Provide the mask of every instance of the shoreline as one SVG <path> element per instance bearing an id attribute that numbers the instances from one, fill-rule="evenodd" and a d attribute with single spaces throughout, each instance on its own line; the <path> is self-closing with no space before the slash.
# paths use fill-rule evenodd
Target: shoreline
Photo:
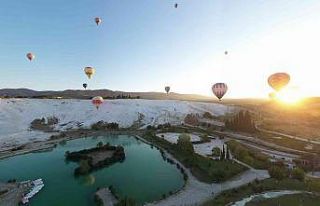
<path id="1" fill-rule="evenodd" d="M 81 129 L 80 130 L 62 131 L 55 137 L 58 139 L 51 139 L 38 142 L 31 142 L 24 145 L 24 149 L 15 151 L 8 150 L 0 153 L 0 160 L 3 159 L 25 154 L 50 150 L 55 148 L 57 144 L 63 141 L 68 141 L 82 138 L 90 136 L 99 136 L 108 134 L 111 135 L 131 135 L 137 139 L 151 146 L 152 145 L 157 148 L 163 150 L 166 157 L 174 161 L 175 164 L 179 164 L 184 170 L 188 178 L 183 187 L 164 199 L 162 199 L 149 203 L 145 203 L 146 206 L 166 206 L 189 205 L 199 205 L 223 192 L 223 191 L 244 185 L 257 179 L 261 180 L 269 178 L 268 172 L 264 170 L 258 170 L 250 169 L 242 173 L 231 179 L 219 184 L 213 183 L 212 184 L 201 182 L 192 175 L 191 171 L 164 149 L 156 145 L 152 144 L 141 136 L 142 132 L 141 130 L 130 130 L 110 131 Z"/>
<path id="2" fill-rule="evenodd" d="M 133 135 L 133 136 L 141 133 L 141 131 L 135 130 L 131 130 L 109 131 L 95 130 L 85 129 L 78 129 L 80 130 L 60 131 L 55 131 L 57 135 L 51 135 L 56 137 L 56 139 L 50 139 L 50 138 L 46 140 L 26 143 L 27 144 L 17 145 L 17 147 L 23 147 L 23 149 L 13 150 L 12 149 L 14 148 L 12 148 L 5 150 L 0 151 L 0 160 L 20 155 L 24 155 L 25 154 L 46 151 L 48 151 L 55 148 L 57 144 L 61 143 L 60 142 L 73 140 L 81 138 L 84 138 L 88 136 L 98 136 L 107 134 L 112 135 Z"/>

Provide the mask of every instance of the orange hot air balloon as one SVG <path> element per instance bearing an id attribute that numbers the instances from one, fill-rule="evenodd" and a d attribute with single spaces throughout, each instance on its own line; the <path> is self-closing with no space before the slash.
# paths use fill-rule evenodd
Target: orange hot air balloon
<path id="1" fill-rule="evenodd" d="M 95 69 L 91 67 L 85 67 L 84 71 L 86 75 L 87 75 L 90 80 L 95 73 Z"/>
<path id="2" fill-rule="evenodd" d="M 217 83 L 212 86 L 212 91 L 217 98 L 221 101 L 222 98 L 226 93 L 228 89 L 227 84 L 223 83 Z"/>
<path id="3" fill-rule="evenodd" d="M 286 73 L 275 73 L 271 75 L 270 75 L 268 79 L 268 83 L 274 90 L 278 92 L 282 89 L 289 83 L 290 79 L 290 75 Z"/>
<path id="4" fill-rule="evenodd" d="M 95 105 L 95 106 L 98 110 L 100 106 L 104 101 L 104 100 L 101 96 L 97 96 L 93 98 L 92 99 L 92 104 Z"/>
<path id="5" fill-rule="evenodd" d="M 166 86 L 165 89 L 166 93 L 168 94 L 170 91 L 170 86 Z"/>
<path id="6" fill-rule="evenodd" d="M 35 58 L 35 55 L 30 52 L 31 53 L 27 53 L 26 57 L 31 61 Z"/>
<path id="7" fill-rule="evenodd" d="M 102 19 L 98 17 L 95 18 L 95 24 L 96 22 L 97 26 L 102 22 Z"/>

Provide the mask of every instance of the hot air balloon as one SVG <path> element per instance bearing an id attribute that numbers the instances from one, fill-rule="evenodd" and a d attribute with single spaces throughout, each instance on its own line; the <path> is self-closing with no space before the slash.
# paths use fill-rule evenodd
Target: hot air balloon
<path id="1" fill-rule="evenodd" d="M 228 51 L 225 51 L 224 54 L 227 55 L 228 55 Z"/>
<path id="2" fill-rule="evenodd" d="M 86 84 L 88 83 L 84 83 L 83 86 L 84 89 L 86 89 L 88 85 Z"/>
<path id="3" fill-rule="evenodd" d="M 102 19 L 98 17 L 95 18 L 95 24 L 96 22 L 97 26 L 102 22 Z"/>
<path id="4" fill-rule="evenodd" d="M 92 99 L 92 104 L 95 105 L 95 106 L 98 110 L 100 106 L 103 102 L 104 101 L 102 97 L 101 96 L 97 96 L 93 98 Z"/>
<path id="5" fill-rule="evenodd" d="M 166 86 L 165 89 L 165 90 L 167 94 L 167 96 L 170 90 L 170 86 Z"/>
<path id="6" fill-rule="evenodd" d="M 276 98 L 276 93 L 275 92 L 271 92 L 270 94 L 269 92 L 269 97 L 272 101 L 273 100 Z"/>
<path id="7" fill-rule="evenodd" d="M 282 89 L 289 83 L 290 79 L 290 75 L 286 73 L 275 73 L 271 75 L 270 75 L 268 79 L 268 83 L 274 90 L 278 92 Z"/>
<path id="8" fill-rule="evenodd" d="M 178 3 L 175 3 L 174 7 L 177 8 L 178 8 Z"/>
<path id="9" fill-rule="evenodd" d="M 226 93 L 228 89 L 227 85 L 224 83 L 217 83 L 212 86 L 212 91 L 217 98 L 221 101 L 221 99 Z"/>
<path id="10" fill-rule="evenodd" d="M 27 53 L 26 57 L 31 61 L 35 58 L 35 55 L 30 52 L 31 53 Z"/>
<path id="11" fill-rule="evenodd" d="M 92 76 L 95 72 L 95 69 L 91 67 L 85 67 L 84 71 L 86 75 L 87 75 L 90 80 Z"/>

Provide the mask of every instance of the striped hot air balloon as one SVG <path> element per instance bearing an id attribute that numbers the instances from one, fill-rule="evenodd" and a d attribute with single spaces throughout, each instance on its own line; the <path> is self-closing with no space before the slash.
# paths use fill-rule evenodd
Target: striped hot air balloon
<path id="1" fill-rule="evenodd" d="M 286 73 L 275 73 L 271 75 L 270 75 L 268 79 L 268 83 L 274 90 L 278 92 L 282 89 L 289 83 L 290 79 L 290 75 Z"/>
<path id="2" fill-rule="evenodd" d="M 92 99 L 92 103 L 98 110 L 100 106 L 104 101 L 104 100 L 101 96 L 97 96 L 93 98 Z"/>
<path id="3" fill-rule="evenodd" d="M 222 98 L 226 93 L 228 89 L 227 85 L 224 83 L 217 83 L 212 86 L 212 91 L 215 96 L 221 101 Z"/>
<path id="4" fill-rule="evenodd" d="M 91 67 L 85 67 L 84 71 L 86 75 L 87 75 L 90 80 L 91 78 L 94 74 L 95 73 L 95 69 Z"/>

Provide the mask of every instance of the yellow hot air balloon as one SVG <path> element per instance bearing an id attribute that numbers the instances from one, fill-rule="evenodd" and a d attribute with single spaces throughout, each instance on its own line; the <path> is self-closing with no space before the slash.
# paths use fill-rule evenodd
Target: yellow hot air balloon
<path id="1" fill-rule="evenodd" d="M 84 71 L 86 75 L 87 75 L 90 80 L 93 75 L 94 73 L 95 75 L 95 69 L 91 67 L 85 67 Z"/>
<path id="2" fill-rule="evenodd" d="M 268 83 L 275 91 L 279 92 L 281 90 L 289 83 L 290 79 L 290 75 L 286 73 L 275 73 L 271 75 L 270 75 L 268 79 Z"/>

